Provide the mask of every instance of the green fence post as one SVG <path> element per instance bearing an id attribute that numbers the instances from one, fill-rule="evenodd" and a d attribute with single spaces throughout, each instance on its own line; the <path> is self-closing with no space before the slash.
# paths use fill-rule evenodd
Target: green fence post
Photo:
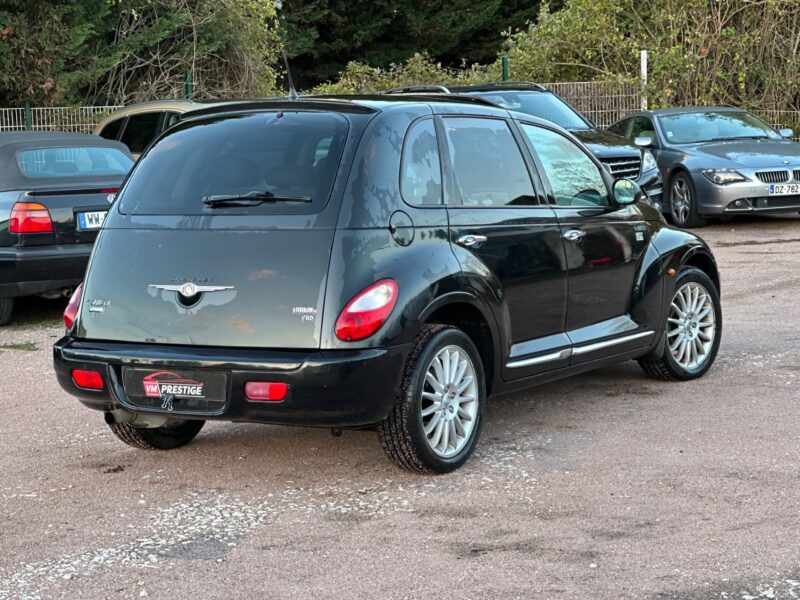
<path id="1" fill-rule="evenodd" d="M 185 98 L 190 101 L 193 100 L 193 90 L 192 71 L 189 69 L 185 69 Z"/>
<path id="2" fill-rule="evenodd" d="M 501 77 L 502 81 L 509 81 L 509 61 L 508 56 L 505 55 L 501 57 Z"/>
<path id="3" fill-rule="evenodd" d="M 30 100 L 26 99 L 24 103 L 24 110 L 25 130 L 30 131 L 32 128 L 32 113 L 31 109 Z"/>

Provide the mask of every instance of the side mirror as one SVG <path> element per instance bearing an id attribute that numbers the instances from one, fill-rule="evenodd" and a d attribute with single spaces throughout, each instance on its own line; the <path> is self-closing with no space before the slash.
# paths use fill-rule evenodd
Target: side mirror
<path id="1" fill-rule="evenodd" d="M 789 128 L 783 128 L 778 131 L 780 135 L 784 138 L 790 139 L 794 137 L 794 133 L 793 129 Z"/>
<path id="2" fill-rule="evenodd" d="M 619 179 L 614 182 L 613 187 L 613 193 L 616 203 L 621 206 L 628 206 L 647 199 L 646 194 L 636 182 L 628 179 Z"/>
<path id="3" fill-rule="evenodd" d="M 654 139 L 650 136 L 646 136 L 642 135 L 643 136 L 636 136 L 634 140 L 634 144 L 639 147 L 644 148 L 652 147 L 654 143 Z"/>

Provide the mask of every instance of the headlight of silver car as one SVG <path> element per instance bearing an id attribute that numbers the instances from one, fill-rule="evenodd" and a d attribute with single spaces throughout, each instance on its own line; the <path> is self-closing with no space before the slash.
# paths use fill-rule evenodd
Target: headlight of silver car
<path id="1" fill-rule="evenodd" d="M 657 163 L 651 151 L 647 150 L 644 150 L 643 153 L 641 170 L 643 173 L 653 169 L 657 168 Z"/>
<path id="2" fill-rule="evenodd" d="M 738 182 L 745 181 L 748 179 L 738 172 L 732 169 L 706 169 L 701 172 L 710 181 L 718 185 L 725 185 Z"/>

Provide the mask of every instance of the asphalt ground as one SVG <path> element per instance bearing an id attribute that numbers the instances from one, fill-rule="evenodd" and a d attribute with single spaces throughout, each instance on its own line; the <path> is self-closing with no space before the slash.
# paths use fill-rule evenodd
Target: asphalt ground
<path id="1" fill-rule="evenodd" d="M 398 470 L 386 461 L 374 432 L 346 432 L 338 439 L 321 430 L 242 424 L 208 424 L 192 445 L 170 452 L 137 451 L 115 440 L 98 413 L 83 408 L 57 386 L 51 367 L 51 344 L 62 334 L 58 319 L 64 303 L 30 299 L 20 304 L 17 324 L 0 331 L 0 598 L 542 598 L 621 599 L 799 598 L 800 594 L 800 473 L 797 466 L 800 413 L 800 218 L 764 218 L 713 224 L 699 232 L 714 247 L 723 278 L 724 337 L 716 366 L 701 380 L 680 384 L 649 381 L 634 361 L 491 401 L 479 449 L 464 468 L 447 476 L 418 476 Z"/>

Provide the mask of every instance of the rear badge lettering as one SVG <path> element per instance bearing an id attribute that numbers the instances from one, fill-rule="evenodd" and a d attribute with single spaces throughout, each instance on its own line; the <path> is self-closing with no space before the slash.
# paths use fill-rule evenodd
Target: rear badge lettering
<path id="1" fill-rule="evenodd" d="M 299 315 L 302 322 L 313 322 L 317 313 L 317 307 L 309 307 L 297 306 L 292 308 L 292 315 Z"/>

